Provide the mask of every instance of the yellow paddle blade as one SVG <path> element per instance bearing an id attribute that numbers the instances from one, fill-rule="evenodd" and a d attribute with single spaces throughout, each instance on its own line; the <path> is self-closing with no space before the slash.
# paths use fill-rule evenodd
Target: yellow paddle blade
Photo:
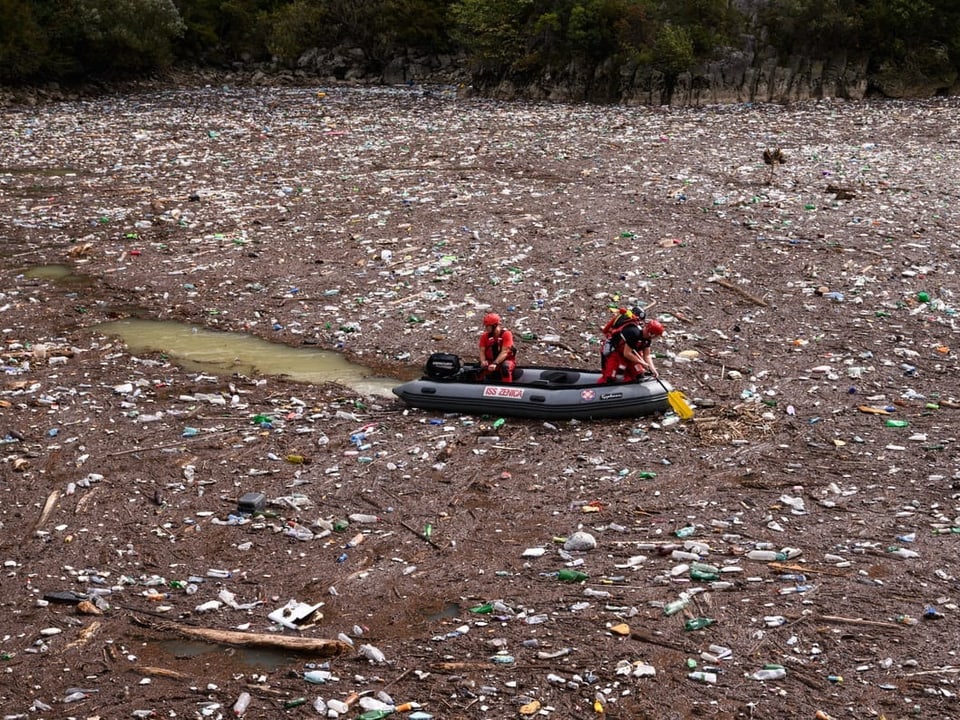
<path id="1" fill-rule="evenodd" d="M 695 414 L 682 392 L 676 390 L 668 392 L 667 397 L 669 403 L 674 412 L 683 420 L 691 419 Z"/>

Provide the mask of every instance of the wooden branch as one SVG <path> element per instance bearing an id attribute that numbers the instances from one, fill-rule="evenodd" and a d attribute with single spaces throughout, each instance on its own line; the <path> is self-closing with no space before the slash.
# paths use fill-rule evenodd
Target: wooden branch
<path id="1" fill-rule="evenodd" d="M 579 352 L 570 346 L 559 340 L 546 340 L 539 338 L 535 342 L 539 344 L 556 346 L 579 358 L 580 356 Z"/>
<path id="2" fill-rule="evenodd" d="M 687 653 L 692 652 L 682 646 L 667 640 L 662 640 L 651 635 L 643 631 L 637 630 L 632 630 L 630 634 L 630 638 L 680 652 Z"/>
<path id="3" fill-rule="evenodd" d="M 930 670 L 907 673 L 906 676 L 911 677 L 921 676 L 935 674 L 955 674 L 960 673 L 960 667 L 954 666 L 946 666 L 944 667 Z"/>
<path id="4" fill-rule="evenodd" d="M 804 565 L 776 562 L 772 562 L 767 564 L 770 568 L 787 572 L 793 572 L 809 574 L 824 574 L 841 577 L 850 574 L 841 569 L 837 569 L 815 568 Z"/>
<path id="5" fill-rule="evenodd" d="M 877 627 L 901 629 L 905 626 L 899 624 L 881 621 L 876 621 L 859 618 L 849 618 L 838 616 L 823 615 L 818 617 L 817 619 L 824 622 L 829 622 Z"/>
<path id="6" fill-rule="evenodd" d="M 715 282 L 721 286 L 734 292 L 753 303 L 760 306 L 767 307 L 768 303 L 762 299 L 749 293 L 733 283 L 723 278 L 719 278 Z"/>
<path id="7" fill-rule="evenodd" d="M 132 621 L 149 628 L 166 631 L 171 631 L 183 636 L 214 643 L 237 646 L 270 648 L 326 657 L 346 654 L 352 651 L 352 647 L 346 643 L 339 640 L 275 635 L 192 627 L 173 623 L 154 622 L 138 616 L 131 616 Z"/>
<path id="8" fill-rule="evenodd" d="M 148 676 L 163 677 L 180 680 L 184 680 L 190 678 L 191 676 L 181 672 L 165 668 L 150 666 L 136 666 L 131 669 L 142 675 Z"/>
<path id="9" fill-rule="evenodd" d="M 101 626 L 101 621 L 95 621 L 83 629 L 75 640 L 66 645 L 64 649 L 71 649 L 75 647 L 79 647 L 87 643 L 91 637 L 97 633 Z"/>
<path id="10" fill-rule="evenodd" d="M 433 664 L 432 669 L 437 672 L 447 672 L 474 669 L 489 669 L 493 663 L 486 661 L 461 661 L 457 662 L 445 662 Z"/>
<path id="11" fill-rule="evenodd" d="M 202 432 L 193 438 L 183 438 L 176 442 L 169 443 L 147 447 L 141 447 L 108 453 L 104 457 L 112 457 L 142 452 L 154 451 L 187 444 L 190 440 L 207 438 L 234 432 L 240 432 L 239 427 L 234 429 L 224 430 L 205 433 Z"/>
<path id="12" fill-rule="evenodd" d="M 34 526 L 33 530 L 34 534 L 45 523 L 59 498 L 59 491 L 54 489 L 48 496 L 43 508 L 40 516 Z"/>
<path id="13" fill-rule="evenodd" d="M 438 550 L 444 549 L 440 546 L 429 537 L 420 531 L 411 526 L 406 521 L 400 521 L 400 525 L 433 547 Z"/>

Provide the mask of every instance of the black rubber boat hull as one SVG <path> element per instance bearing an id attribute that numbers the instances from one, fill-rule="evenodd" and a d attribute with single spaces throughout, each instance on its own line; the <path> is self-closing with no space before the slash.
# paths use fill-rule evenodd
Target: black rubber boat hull
<path id="1" fill-rule="evenodd" d="M 494 415 L 551 420 L 629 418 L 666 412 L 669 408 L 667 393 L 671 387 L 652 379 L 630 383 L 597 385 L 600 372 L 569 368 L 541 367 L 517 367 L 513 384 L 470 380 L 475 371 L 468 368 L 449 378 L 423 376 L 393 388 L 393 393 L 409 406 L 424 409 L 475 415 Z"/>

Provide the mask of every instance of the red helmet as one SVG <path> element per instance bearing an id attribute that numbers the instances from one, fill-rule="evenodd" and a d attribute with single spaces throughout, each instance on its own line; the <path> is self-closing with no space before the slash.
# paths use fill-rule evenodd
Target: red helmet
<path id="1" fill-rule="evenodd" d="M 483 323 L 486 327 L 491 325 L 496 326 L 501 323 L 501 319 L 499 315 L 495 313 L 491 312 L 485 315 L 483 319 Z"/>
<path id="2" fill-rule="evenodd" d="M 662 336 L 664 332 L 664 328 L 662 324 L 658 321 L 654 319 L 646 323 L 645 327 L 648 331 L 651 336 Z"/>

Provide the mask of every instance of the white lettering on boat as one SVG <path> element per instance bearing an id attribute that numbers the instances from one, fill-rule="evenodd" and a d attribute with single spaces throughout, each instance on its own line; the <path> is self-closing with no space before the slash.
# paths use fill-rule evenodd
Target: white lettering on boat
<path id="1" fill-rule="evenodd" d="M 485 386 L 483 392 L 483 397 L 492 397 L 512 399 L 522 399 L 524 395 L 524 388 L 500 386 Z"/>

